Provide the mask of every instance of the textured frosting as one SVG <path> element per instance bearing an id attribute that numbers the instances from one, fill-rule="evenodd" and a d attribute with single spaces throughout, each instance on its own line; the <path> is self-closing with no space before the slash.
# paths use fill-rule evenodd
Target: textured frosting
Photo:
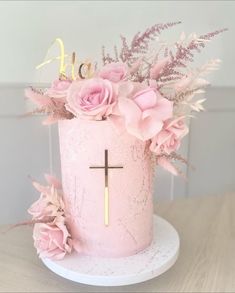
<path id="1" fill-rule="evenodd" d="M 89 121 L 89 120 L 76 119 L 59 121 L 59 127 L 61 162 L 62 178 L 68 224 L 73 238 L 80 240 L 83 254 L 107 257 L 119 257 L 132 255 L 147 247 L 151 243 L 153 234 L 153 218 L 152 187 L 153 171 L 151 155 L 145 143 L 126 133 L 118 134 L 109 121 Z M 123 166 L 123 169 L 109 169 L 109 226 L 104 226 L 104 194 L 105 178 L 104 169 L 90 169 L 90 166 L 104 166 L 104 150 L 108 149 L 109 161 L 109 166 Z"/>

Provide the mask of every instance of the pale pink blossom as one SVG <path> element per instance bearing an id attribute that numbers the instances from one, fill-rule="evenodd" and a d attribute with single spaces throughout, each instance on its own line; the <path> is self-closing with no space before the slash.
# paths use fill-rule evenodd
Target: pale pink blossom
<path id="1" fill-rule="evenodd" d="M 200 78 L 196 76 L 192 73 L 189 73 L 189 74 L 183 77 L 178 81 L 175 83 L 174 88 L 176 92 L 176 93 L 181 92 L 188 90 L 195 89 L 204 88 L 209 85 L 209 82 L 202 78 Z"/>
<path id="2" fill-rule="evenodd" d="M 125 127 L 126 131 L 131 134 L 135 136 L 143 141 L 145 141 L 153 137 L 160 132 L 163 126 L 163 122 L 171 117 L 172 117 L 173 105 L 170 101 L 162 97 L 160 93 L 157 90 L 149 87 L 138 91 L 134 93 L 132 97 L 125 97 L 123 96 L 119 98 L 118 105 L 114 110 L 114 115 L 110 117 L 110 119 L 118 129 Z"/>
<path id="3" fill-rule="evenodd" d="M 58 260 L 64 258 L 64 256 L 72 251 L 72 242 L 70 242 L 71 238 L 66 226 L 64 217 L 58 217 L 55 222 L 47 223 L 38 223 L 34 225 L 33 237 L 34 241 L 34 245 L 40 258 L 48 258 Z"/>
<path id="4" fill-rule="evenodd" d="M 98 76 L 104 79 L 106 79 L 112 82 L 116 83 L 122 80 L 126 79 L 126 78 L 128 74 L 128 66 L 124 63 L 119 62 L 115 63 L 111 63 L 106 65 L 102 68 L 98 74 Z"/>
<path id="5" fill-rule="evenodd" d="M 49 185 L 53 186 L 57 189 L 62 189 L 62 185 L 60 181 L 54 176 L 50 174 L 45 174 L 44 176 Z"/>
<path id="6" fill-rule="evenodd" d="M 181 141 L 181 140 L 188 132 L 188 128 L 185 123 L 183 117 L 179 117 L 175 119 L 170 119 L 164 122 L 164 124 L 163 128 L 156 136 L 152 138 L 150 148 L 150 150 L 158 155 L 163 154 L 161 153 L 170 154 L 179 149 Z"/>
<path id="7" fill-rule="evenodd" d="M 46 95 L 53 98 L 66 98 L 68 91 L 69 88 L 71 84 L 71 80 L 67 79 L 57 79 L 53 81 L 51 87 L 46 91 Z"/>
<path id="8" fill-rule="evenodd" d="M 40 198 L 35 202 L 34 202 L 28 210 L 28 213 L 33 216 L 33 220 L 43 220 L 47 221 L 50 219 L 54 220 L 53 219 L 57 216 L 61 214 L 63 214 L 64 204 L 62 199 L 62 195 L 58 193 L 58 191 L 52 186 L 53 187 L 48 187 L 42 194 L 41 192 Z"/>
<path id="9" fill-rule="evenodd" d="M 32 216 L 32 221 L 25 224 L 34 223 L 34 231 L 33 236 L 34 240 L 34 244 L 40 257 L 45 258 L 61 259 L 66 255 L 64 254 L 70 253 L 74 248 L 77 252 L 81 252 L 81 245 L 79 239 L 72 239 L 68 231 L 65 221 L 65 208 L 62 196 L 62 186 L 59 180 L 58 180 L 53 176 L 45 173 L 45 177 L 49 185 L 48 186 L 44 186 L 34 181 L 33 184 L 36 189 L 41 193 L 40 198 L 36 202 L 32 204 L 28 211 Z"/>
<path id="10" fill-rule="evenodd" d="M 33 203 L 29 209 L 28 208 L 28 213 L 31 215 L 33 220 L 49 220 L 52 216 L 52 218 L 54 217 L 53 215 L 55 211 L 53 206 L 49 205 L 48 199 L 47 199 L 46 195 L 42 193 L 37 201 Z"/>
<path id="11" fill-rule="evenodd" d="M 150 70 L 150 78 L 153 79 L 157 79 L 160 74 L 166 65 L 169 63 L 170 59 L 171 58 L 167 57 L 163 59 L 158 61 L 158 62 L 154 64 L 152 68 Z"/>
<path id="12" fill-rule="evenodd" d="M 47 180 L 50 185 L 46 186 L 44 186 L 35 181 L 33 181 L 33 185 L 41 194 L 39 199 L 31 205 L 32 206 L 28 209 L 28 213 L 32 216 L 33 220 L 41 221 L 48 221 L 52 220 L 59 215 L 63 214 L 64 210 L 64 207 L 63 196 L 61 188 L 62 188 L 61 184 L 54 176 L 46 174 L 45 176 Z"/>
<path id="13" fill-rule="evenodd" d="M 161 157 L 157 158 L 157 164 L 167 171 L 176 176 L 180 174 L 179 173 L 175 166 L 171 163 L 170 159 L 163 156 L 164 157 Z"/>
<path id="14" fill-rule="evenodd" d="M 116 102 L 117 98 L 117 87 L 108 80 L 103 79 L 99 78 L 95 78 L 91 79 L 86 80 L 73 82 L 69 90 L 67 100 L 66 109 L 72 113 L 77 117 L 81 115 L 90 119 L 97 120 L 101 120 L 105 118 L 112 113 L 112 109 Z"/>
<path id="15" fill-rule="evenodd" d="M 72 119 L 73 117 L 72 113 L 68 112 L 65 108 L 66 97 L 67 93 L 65 94 L 60 92 L 60 94 L 58 95 L 52 94 L 53 97 L 49 96 L 47 92 L 43 93 L 42 91 L 34 89 L 35 88 L 30 87 L 25 90 L 25 94 L 30 100 L 36 104 L 38 108 L 32 112 L 27 114 L 38 113 L 44 113 L 48 114 L 48 116 L 43 122 L 44 125 L 48 125 L 57 122 L 58 120 L 67 119 Z"/>
<path id="16" fill-rule="evenodd" d="M 132 75 L 139 71 L 143 63 L 143 59 L 145 58 L 141 57 L 137 59 L 138 60 L 134 62 L 129 69 L 129 73 Z"/>

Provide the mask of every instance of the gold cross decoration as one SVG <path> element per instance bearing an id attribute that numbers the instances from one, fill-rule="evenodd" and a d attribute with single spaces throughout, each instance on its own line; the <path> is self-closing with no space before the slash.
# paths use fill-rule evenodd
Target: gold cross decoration
<path id="1" fill-rule="evenodd" d="M 105 149 L 105 162 L 104 166 L 91 166 L 90 169 L 104 169 L 105 173 L 105 180 L 104 197 L 104 222 L 105 226 L 108 226 L 109 224 L 109 193 L 108 176 L 108 170 L 111 169 L 120 169 L 124 167 L 120 166 L 109 166 L 108 163 L 108 150 Z"/>

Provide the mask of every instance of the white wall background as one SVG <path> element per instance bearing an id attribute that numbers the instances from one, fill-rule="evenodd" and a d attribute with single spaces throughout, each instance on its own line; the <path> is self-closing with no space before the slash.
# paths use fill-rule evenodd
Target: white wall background
<path id="1" fill-rule="evenodd" d="M 94 60 L 100 57 L 101 46 L 112 47 L 118 40 L 120 33 L 130 37 L 136 32 L 145 28 L 157 22 L 165 22 L 182 20 L 183 24 L 162 35 L 163 39 L 168 39 L 172 42 L 177 39 L 181 31 L 202 33 L 223 27 L 229 27 L 229 32 L 217 37 L 199 57 L 196 62 L 202 62 L 209 58 L 220 57 L 223 61 L 221 70 L 215 73 L 211 80 L 214 86 L 208 92 L 207 112 L 203 113 L 190 124 L 191 133 L 185 141 L 182 152 L 195 167 L 195 171 L 185 168 L 188 178 L 187 183 L 180 178 L 173 178 L 162 170 L 157 173 L 156 186 L 156 198 L 166 199 L 182 196 L 193 196 L 219 194 L 226 192 L 235 191 L 235 174 L 234 170 L 235 160 L 234 152 L 235 144 L 235 86 L 233 69 L 235 62 L 235 2 L 229 1 L 97 1 L 78 2 L 72 1 L 10 1 L 0 1 L 0 34 L 1 38 L 0 53 L 1 68 L 0 73 L 0 132 L 1 136 L 0 153 L 0 196 L 1 202 L 0 223 L 19 221 L 26 217 L 26 210 L 29 205 L 37 196 L 26 176 L 31 175 L 35 178 L 42 179 L 43 172 L 48 172 L 52 169 L 59 173 L 59 158 L 56 128 L 48 129 L 40 124 L 41 117 L 33 117 L 26 119 L 18 119 L 17 115 L 24 113 L 27 109 L 23 96 L 23 90 L 26 85 L 32 83 L 49 82 L 58 70 L 58 64 L 54 64 L 39 72 L 35 71 L 35 66 L 42 61 L 51 42 L 57 37 L 61 37 L 64 41 L 68 52 L 76 51 L 81 59 L 88 57 Z"/>
<path id="2" fill-rule="evenodd" d="M 183 24 L 176 27 L 170 31 L 162 34 L 163 38 L 168 38 L 172 41 L 178 38 L 180 31 L 202 33 L 212 31 L 218 28 L 228 27 L 231 31 L 215 39 L 204 52 L 200 59 L 205 61 L 207 57 L 213 58 L 219 56 L 223 61 L 223 69 L 214 76 L 214 84 L 225 86 L 234 86 L 232 62 L 235 63 L 235 47 L 234 36 L 235 20 L 234 16 L 235 6 L 234 1 L 82 1 L 0 1 L 1 66 L 0 82 L 25 82 L 38 81 L 38 77 L 34 68 L 44 57 L 49 44 L 57 37 L 61 37 L 65 42 L 68 52 L 75 50 L 81 58 L 90 58 L 95 59 L 99 57 L 102 45 L 112 48 L 113 44 L 117 43 L 120 33 L 130 37 L 138 31 L 159 22 L 168 22 L 181 20 Z"/>

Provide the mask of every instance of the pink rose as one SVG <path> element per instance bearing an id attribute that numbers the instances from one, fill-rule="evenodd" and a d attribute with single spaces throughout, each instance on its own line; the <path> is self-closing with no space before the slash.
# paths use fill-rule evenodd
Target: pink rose
<path id="1" fill-rule="evenodd" d="M 58 79 L 53 81 L 51 87 L 46 91 L 46 95 L 53 98 L 66 98 L 68 91 L 69 88 L 71 84 L 71 80 L 65 79 Z"/>
<path id="2" fill-rule="evenodd" d="M 173 120 L 169 120 L 164 123 L 164 126 L 162 130 L 153 138 L 150 146 L 150 150 L 158 155 L 163 154 L 161 153 L 169 154 L 177 150 L 180 146 L 181 140 L 188 132 L 188 128 L 185 124 L 184 119 L 181 117 L 178 118 Z"/>
<path id="3" fill-rule="evenodd" d="M 105 80 L 100 78 L 95 78 L 93 79 L 88 79 L 86 80 L 73 82 L 70 88 L 67 99 L 66 109 L 72 113 L 76 116 L 82 115 L 87 117 L 91 119 L 100 120 L 105 118 L 112 113 L 112 108 L 116 102 L 117 96 L 116 92 L 116 88 L 109 80 Z"/>
<path id="4" fill-rule="evenodd" d="M 116 63 L 111 63 L 104 66 L 98 74 L 100 78 L 106 79 L 115 83 L 119 82 L 119 81 L 123 80 L 127 77 L 128 73 L 128 69 L 127 65 L 123 63 L 118 62 Z"/>
<path id="5" fill-rule="evenodd" d="M 118 116 L 111 117 L 111 121 L 120 129 L 124 123 L 126 131 L 135 136 L 143 141 L 145 141 L 153 137 L 158 133 L 159 133 L 163 126 L 163 121 L 171 117 L 172 117 L 173 105 L 170 101 L 162 97 L 160 93 L 156 90 L 150 87 L 149 87 L 136 92 L 133 96 L 129 98 L 125 97 L 120 97 L 118 103 L 119 118 Z M 115 109 L 116 113 L 118 111 Z"/>
<path id="6" fill-rule="evenodd" d="M 67 253 L 71 253 L 72 247 L 70 235 L 65 225 L 63 217 L 60 217 L 55 220 L 57 221 L 48 224 L 42 223 L 38 223 L 34 225 L 33 237 L 34 241 L 34 245 L 40 258 L 49 258 L 58 260 L 63 258 Z"/>

